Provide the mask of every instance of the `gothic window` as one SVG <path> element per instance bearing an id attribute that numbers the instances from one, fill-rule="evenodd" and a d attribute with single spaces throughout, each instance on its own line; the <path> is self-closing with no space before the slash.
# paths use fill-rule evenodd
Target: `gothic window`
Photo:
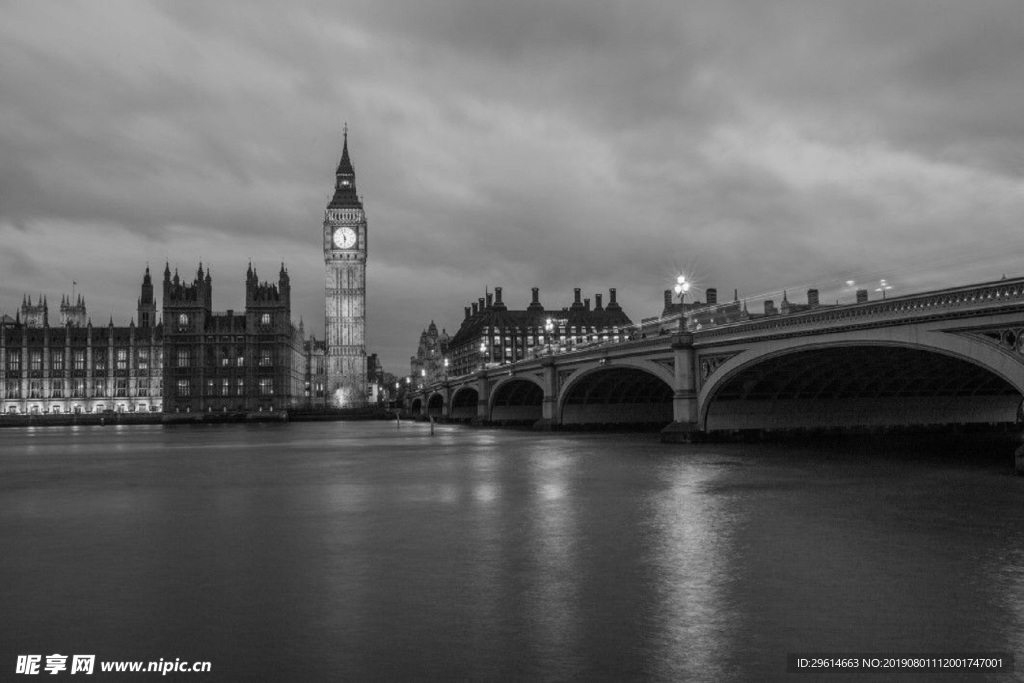
<path id="1" fill-rule="evenodd" d="M 42 351 L 34 350 L 29 352 L 29 367 L 30 371 L 37 371 L 42 370 Z"/>
<path id="2" fill-rule="evenodd" d="M 273 395 L 273 378 L 259 378 L 259 391 L 260 395 L 264 396 Z"/>
<path id="3" fill-rule="evenodd" d="M 230 393 L 230 380 L 226 378 L 222 378 L 221 394 L 224 396 L 228 396 Z"/>
<path id="4" fill-rule="evenodd" d="M 239 367 L 243 367 L 244 365 L 244 355 L 241 350 L 238 353 L 236 360 L 236 366 Z"/>
<path id="5" fill-rule="evenodd" d="M 237 388 L 236 391 L 236 395 L 240 396 L 244 396 L 244 378 L 238 378 L 236 384 Z"/>
<path id="6" fill-rule="evenodd" d="M 138 380 L 136 394 L 139 397 L 145 397 L 149 395 L 149 380 L 145 379 Z"/>
<path id="7" fill-rule="evenodd" d="M 271 323 L 271 316 L 268 312 L 261 315 L 260 324 L 268 327 Z"/>
<path id="8" fill-rule="evenodd" d="M 81 379 L 76 379 L 72 381 L 72 396 L 76 398 L 85 398 L 85 380 Z"/>
<path id="9" fill-rule="evenodd" d="M 76 350 L 72 352 L 73 370 L 85 370 L 86 354 L 84 350 Z"/>
<path id="10" fill-rule="evenodd" d="M 10 354 L 9 353 L 8 358 L 7 367 L 8 371 L 19 371 L 21 367 L 21 356 L 16 352 L 14 352 Z"/>
<path id="11" fill-rule="evenodd" d="M 101 348 L 95 348 L 93 354 L 95 370 L 100 371 L 105 370 L 107 365 L 107 352 L 106 348 L 99 347 Z"/>
<path id="12" fill-rule="evenodd" d="M 178 323 L 179 329 L 187 328 L 189 324 L 189 316 L 185 313 L 181 313 L 178 317 Z"/>
<path id="13" fill-rule="evenodd" d="M 21 387 L 20 380 L 7 381 L 5 396 L 10 399 L 12 398 L 16 399 L 21 397 Z"/>
<path id="14" fill-rule="evenodd" d="M 215 383 L 212 378 L 207 380 L 207 395 L 211 396 L 214 395 L 215 389 Z"/>
<path id="15" fill-rule="evenodd" d="M 141 348 L 137 350 L 137 366 L 139 370 L 149 370 L 150 349 L 146 348 Z"/>
<path id="16" fill-rule="evenodd" d="M 58 371 L 62 371 L 64 368 L 64 357 L 63 353 L 59 352 L 55 352 L 51 354 L 51 364 L 52 370 Z"/>
<path id="17" fill-rule="evenodd" d="M 127 397 L 127 379 L 120 378 L 115 380 L 115 397 Z"/>
<path id="18" fill-rule="evenodd" d="M 128 348 L 116 348 L 116 370 L 126 370 L 128 366 Z"/>
<path id="19" fill-rule="evenodd" d="M 272 356 L 272 349 L 261 349 L 260 353 L 259 366 L 262 367 L 269 367 L 273 365 Z"/>
<path id="20" fill-rule="evenodd" d="M 190 349 L 186 348 L 177 348 L 177 367 L 182 368 L 189 367 L 191 363 L 191 358 Z"/>
<path id="21" fill-rule="evenodd" d="M 221 363 L 222 367 L 228 367 L 230 364 L 230 352 L 228 347 L 222 347 L 221 352 Z"/>
<path id="22" fill-rule="evenodd" d="M 95 379 L 93 385 L 93 397 L 101 397 L 107 395 L 107 387 L 105 379 Z"/>
<path id="23" fill-rule="evenodd" d="M 177 395 L 180 397 L 186 397 L 191 395 L 191 387 L 189 379 L 178 379 L 177 382 Z"/>
<path id="24" fill-rule="evenodd" d="M 63 380 L 53 380 L 51 387 L 51 398 L 64 398 L 64 384 Z"/>
<path id="25" fill-rule="evenodd" d="M 42 381 L 38 380 L 31 380 L 29 383 L 29 399 L 42 398 L 43 393 L 42 386 Z"/>

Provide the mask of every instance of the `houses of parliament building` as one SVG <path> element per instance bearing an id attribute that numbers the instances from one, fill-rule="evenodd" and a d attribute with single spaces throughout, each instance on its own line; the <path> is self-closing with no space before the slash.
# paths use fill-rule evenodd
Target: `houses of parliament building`
<path id="1" fill-rule="evenodd" d="M 14 317 L 0 315 L 0 410 L 3 414 L 84 413 L 266 413 L 366 406 L 369 394 L 365 340 L 366 221 L 360 197 L 355 194 L 355 173 L 349 157 L 346 129 L 341 162 L 336 173 L 334 196 L 326 210 L 323 226 L 326 279 L 325 306 L 326 340 L 304 339 L 304 329 L 291 321 L 291 286 L 289 274 L 282 263 L 276 282 L 261 282 L 251 264 L 245 275 L 245 310 L 213 311 L 213 276 L 201 263 L 191 281 L 165 265 L 162 284 L 162 311 L 158 316 L 153 280 L 148 266 L 143 274 L 136 315 L 127 326 L 94 325 L 87 313 L 85 298 L 65 296 L 52 317 L 46 297 L 24 299 Z"/>

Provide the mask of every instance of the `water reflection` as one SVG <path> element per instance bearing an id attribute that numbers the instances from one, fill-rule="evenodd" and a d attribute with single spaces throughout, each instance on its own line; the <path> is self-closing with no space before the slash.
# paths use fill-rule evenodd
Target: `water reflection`
<path id="1" fill-rule="evenodd" d="M 990 465 L 887 454 L 741 446 L 680 449 L 637 435 L 559 435 L 437 427 L 433 437 L 426 425 L 332 424 L 172 428 L 7 430 L 0 455 L 0 637 L 4 653 L 99 651 L 111 659 L 180 656 L 211 660 L 231 678 L 254 679 L 285 669 L 289 678 L 521 678 L 742 680 L 780 677 L 786 652 L 799 650 L 1024 651 L 1024 523 L 1019 509 L 1023 482 Z"/>

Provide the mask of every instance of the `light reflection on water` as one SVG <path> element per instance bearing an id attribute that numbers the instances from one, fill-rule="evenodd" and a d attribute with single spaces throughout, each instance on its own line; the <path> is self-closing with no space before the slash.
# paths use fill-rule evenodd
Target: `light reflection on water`
<path id="1" fill-rule="evenodd" d="M 346 677 L 734 680 L 783 677 L 787 651 L 997 651 L 1024 653 L 1024 480 L 1007 475 L 1004 461 L 981 453 L 966 459 L 867 450 L 751 445 L 665 446 L 653 435 L 573 435 L 469 429 L 393 423 L 314 424 L 4 430 L 0 435 L 0 603 L 3 662 L 23 653 L 92 652 L 108 659 L 208 658 L 227 679 L 317 679 Z"/>

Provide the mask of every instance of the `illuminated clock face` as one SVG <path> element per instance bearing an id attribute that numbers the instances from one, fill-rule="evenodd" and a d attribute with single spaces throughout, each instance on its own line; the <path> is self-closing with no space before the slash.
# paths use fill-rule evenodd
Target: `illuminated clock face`
<path id="1" fill-rule="evenodd" d="M 342 227 L 335 230 L 333 234 L 333 243 L 338 248 L 345 249 L 353 247 L 356 242 L 356 233 L 352 228 L 346 227 Z"/>

